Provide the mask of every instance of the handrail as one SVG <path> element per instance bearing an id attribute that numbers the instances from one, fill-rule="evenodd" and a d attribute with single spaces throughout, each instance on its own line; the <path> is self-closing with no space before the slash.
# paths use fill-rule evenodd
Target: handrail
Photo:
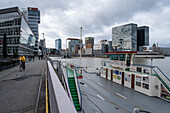
<path id="1" fill-rule="evenodd" d="M 77 75 L 76 71 L 77 73 L 76 69 L 75 67 L 75 70 L 76 78 L 77 82 L 80 95 L 80 97 L 81 101 L 80 99 L 81 108 L 82 110 L 82 97 L 80 88 L 77 76 Z"/>
<path id="2" fill-rule="evenodd" d="M 68 77 L 67 66 L 66 67 L 66 72 L 68 85 L 68 89 L 70 97 L 70 98 L 73 104 L 74 104 L 73 101 L 70 90 L 69 82 Z"/>
<path id="3" fill-rule="evenodd" d="M 145 65 L 139 64 L 132 64 L 132 66 L 140 66 L 144 67 L 155 68 L 156 66 Z"/>
<path id="4" fill-rule="evenodd" d="M 162 80 L 159 80 L 163 83 L 168 90 L 169 92 L 170 90 L 169 91 L 170 88 L 169 87 L 165 82 L 159 75 L 155 70 L 153 70 L 159 78 L 160 79 Z"/>
<path id="5" fill-rule="evenodd" d="M 77 113 L 77 112 L 73 104 L 68 96 L 61 83 L 60 82 L 60 81 L 53 68 L 50 62 L 48 60 L 48 80 L 49 94 L 50 110 L 51 113 Z"/>
<path id="6" fill-rule="evenodd" d="M 64 70 L 63 67 L 63 66 L 60 61 L 57 60 L 53 61 L 52 62 L 54 67 L 54 61 L 56 65 L 56 69 L 58 69 L 56 71 L 58 72 L 58 76 L 61 81 L 62 81 L 63 85 L 63 86 L 69 97 L 71 97 L 70 92 L 68 88 L 68 84 L 66 83 L 67 79 L 65 76 L 64 72 L 62 71 Z"/>
<path id="7" fill-rule="evenodd" d="M 157 67 L 160 72 L 170 81 L 170 80 L 162 71 L 158 66 L 154 66 Z"/>
<path id="8" fill-rule="evenodd" d="M 66 71 L 66 77 L 64 73 L 64 77 L 65 83 L 67 87 L 67 93 L 72 102 L 74 101 L 72 99 L 71 96 L 69 85 L 68 80 L 67 68 Z M 62 72 L 64 70 L 63 67 L 63 65 L 61 65 Z"/>

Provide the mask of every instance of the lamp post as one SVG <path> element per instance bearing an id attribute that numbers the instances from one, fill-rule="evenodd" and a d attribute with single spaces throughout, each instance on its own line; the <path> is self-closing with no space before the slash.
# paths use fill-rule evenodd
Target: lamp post
<path id="1" fill-rule="evenodd" d="M 45 36 L 44 38 L 45 34 L 43 33 L 42 32 L 43 38 L 43 42 L 42 47 L 43 45 L 42 50 L 42 54 L 44 54 L 46 59 L 46 49 Z"/>
<path id="2" fill-rule="evenodd" d="M 7 38 L 6 33 L 4 33 L 3 42 L 3 56 L 5 60 L 7 56 Z"/>
<path id="3" fill-rule="evenodd" d="M 80 27 L 80 40 L 81 38 L 80 47 L 80 66 L 81 68 L 81 63 L 82 51 L 82 27 Z"/>

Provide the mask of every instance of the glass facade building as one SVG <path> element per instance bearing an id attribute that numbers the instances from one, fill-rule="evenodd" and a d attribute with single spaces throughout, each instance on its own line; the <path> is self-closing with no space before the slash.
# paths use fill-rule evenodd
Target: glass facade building
<path id="1" fill-rule="evenodd" d="M 76 45 L 80 45 L 80 40 L 78 39 L 74 39 L 70 40 L 70 42 L 68 44 L 69 50 L 69 54 L 75 54 L 76 48 L 75 50 Z"/>
<path id="2" fill-rule="evenodd" d="M 3 40 L 4 32 L 7 36 L 7 54 L 10 55 L 14 55 L 12 54 L 17 53 L 20 55 L 33 55 L 34 53 L 35 40 L 35 36 L 30 27 L 25 17 L 21 12 L 18 7 L 11 7 L 13 8 L 1 9 L 0 10 L 0 54 L 3 54 Z"/>
<path id="3" fill-rule="evenodd" d="M 55 42 L 55 47 L 57 50 L 61 50 L 62 46 L 62 40 L 60 39 L 56 39 Z"/>
<path id="4" fill-rule="evenodd" d="M 40 10 L 39 12 L 38 8 L 29 7 L 28 6 L 27 11 L 23 11 L 25 15 L 32 30 L 35 35 L 36 38 L 34 51 L 36 55 L 37 53 L 38 55 L 39 47 L 39 30 L 40 16 Z"/>
<path id="5" fill-rule="evenodd" d="M 90 44 L 94 45 L 94 37 L 85 37 L 85 44 Z"/>
<path id="6" fill-rule="evenodd" d="M 149 27 L 145 26 L 140 26 L 142 27 L 138 27 L 137 30 L 137 51 L 143 51 L 143 46 L 149 46 Z"/>
<path id="7" fill-rule="evenodd" d="M 121 25 L 123 26 L 113 27 L 112 30 L 112 43 L 113 49 L 118 50 L 129 50 L 136 51 L 137 49 L 137 24 L 130 23 L 132 24 Z"/>

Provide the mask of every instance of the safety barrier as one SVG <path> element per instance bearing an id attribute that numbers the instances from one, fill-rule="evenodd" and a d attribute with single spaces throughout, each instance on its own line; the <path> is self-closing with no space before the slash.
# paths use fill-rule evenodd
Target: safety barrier
<path id="1" fill-rule="evenodd" d="M 63 87 L 59 79 L 50 62 L 48 60 L 48 81 L 49 97 L 49 104 L 50 108 L 49 109 L 51 113 L 77 113 L 73 104 Z"/>

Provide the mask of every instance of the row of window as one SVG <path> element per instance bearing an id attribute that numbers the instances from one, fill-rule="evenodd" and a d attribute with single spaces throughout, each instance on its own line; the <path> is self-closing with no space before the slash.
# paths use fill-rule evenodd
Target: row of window
<path id="1" fill-rule="evenodd" d="M 20 27 L 14 27 L 12 28 L 8 28 L 0 29 L 0 33 L 2 36 L 5 32 L 7 35 L 20 35 Z"/>
<path id="2" fill-rule="evenodd" d="M 141 67 L 138 67 L 136 68 L 137 72 L 148 74 L 149 74 L 149 69 L 143 69 L 143 72 Z"/>
<path id="3" fill-rule="evenodd" d="M 19 44 L 19 41 L 20 37 L 7 37 L 7 45 L 10 44 Z M 3 38 L 1 38 L 0 41 L 0 45 L 3 45 Z"/>
<path id="4" fill-rule="evenodd" d="M 21 25 L 21 18 L 16 18 L 18 19 L 6 20 L 2 22 L 0 22 L 0 27 L 11 26 Z"/>
<path id="5" fill-rule="evenodd" d="M 136 86 L 142 87 L 141 86 L 143 87 L 141 88 L 149 89 L 149 77 L 147 76 L 142 76 L 144 77 L 139 76 L 135 76 L 136 80 Z M 113 78 L 120 80 L 121 80 L 121 76 L 122 72 L 120 72 L 117 70 L 113 70 Z M 131 83 L 131 75 L 129 74 L 125 74 L 125 76 L 124 80 L 127 82 Z M 104 67 L 104 71 L 102 71 L 104 75 L 106 74 L 106 70 Z"/>
<path id="6" fill-rule="evenodd" d="M 110 59 L 112 60 L 116 60 L 125 61 L 125 56 L 127 55 L 123 54 L 112 54 L 114 55 L 110 55 Z M 129 60 L 130 59 L 130 55 L 128 55 L 127 60 Z"/>
<path id="7" fill-rule="evenodd" d="M 7 54 L 12 54 L 16 52 L 18 52 L 18 47 L 16 46 L 8 46 L 7 49 Z M 3 49 L 4 48 L 0 47 L 0 53 L 3 53 Z"/>

